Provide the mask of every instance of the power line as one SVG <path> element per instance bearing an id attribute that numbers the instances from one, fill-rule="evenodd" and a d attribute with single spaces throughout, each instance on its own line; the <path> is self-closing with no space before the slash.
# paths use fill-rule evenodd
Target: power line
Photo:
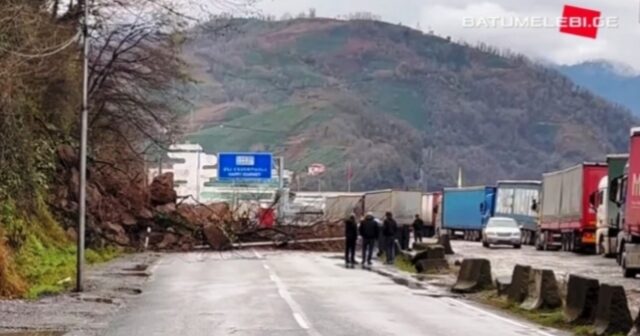
<path id="1" fill-rule="evenodd" d="M 73 37 L 59 45 L 60 46 L 55 46 L 53 50 L 35 54 L 19 52 L 0 47 L 0 51 L 3 51 L 19 57 L 32 59 L 37 58 L 43 58 L 51 56 L 56 54 L 64 50 L 74 43 L 81 36 L 81 32 L 77 32 Z"/>

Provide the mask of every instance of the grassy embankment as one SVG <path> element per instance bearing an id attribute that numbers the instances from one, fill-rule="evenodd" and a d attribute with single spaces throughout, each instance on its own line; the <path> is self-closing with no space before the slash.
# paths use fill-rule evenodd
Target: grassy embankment
<path id="1" fill-rule="evenodd" d="M 39 200 L 33 212 L 30 216 L 19 214 L 13 202 L 7 201 L 0 205 L 0 272 L 0 297 L 34 299 L 44 295 L 54 294 L 68 290 L 74 286 L 75 274 L 76 252 L 75 246 L 49 212 L 43 201 Z M 119 255 L 120 251 L 114 248 L 107 248 L 99 250 L 87 249 L 86 258 L 88 264 L 93 264 L 110 260 Z"/>

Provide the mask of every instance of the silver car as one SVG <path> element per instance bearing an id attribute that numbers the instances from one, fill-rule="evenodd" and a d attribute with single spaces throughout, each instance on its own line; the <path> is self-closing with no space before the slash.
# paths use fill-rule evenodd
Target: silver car
<path id="1" fill-rule="evenodd" d="M 521 248 L 521 231 L 519 225 L 514 219 L 505 217 L 491 217 L 482 232 L 482 240 L 483 246 L 488 248 L 491 244 L 500 245 L 511 245 L 515 248 Z"/>

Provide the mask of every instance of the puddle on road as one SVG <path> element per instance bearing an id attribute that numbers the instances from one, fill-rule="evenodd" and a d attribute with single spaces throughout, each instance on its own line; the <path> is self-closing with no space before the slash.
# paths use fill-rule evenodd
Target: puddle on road
<path id="1" fill-rule="evenodd" d="M 20 332 L 0 332 L 0 336 L 60 336 L 64 335 L 65 332 L 59 331 L 22 331 Z"/>

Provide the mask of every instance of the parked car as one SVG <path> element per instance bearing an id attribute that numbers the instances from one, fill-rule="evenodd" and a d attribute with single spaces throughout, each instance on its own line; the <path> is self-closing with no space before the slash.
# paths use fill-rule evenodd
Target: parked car
<path id="1" fill-rule="evenodd" d="M 482 242 L 483 246 L 488 248 L 491 244 L 500 245 L 511 245 L 515 248 L 521 248 L 521 230 L 517 222 L 513 218 L 505 217 L 491 217 L 482 232 Z"/>

